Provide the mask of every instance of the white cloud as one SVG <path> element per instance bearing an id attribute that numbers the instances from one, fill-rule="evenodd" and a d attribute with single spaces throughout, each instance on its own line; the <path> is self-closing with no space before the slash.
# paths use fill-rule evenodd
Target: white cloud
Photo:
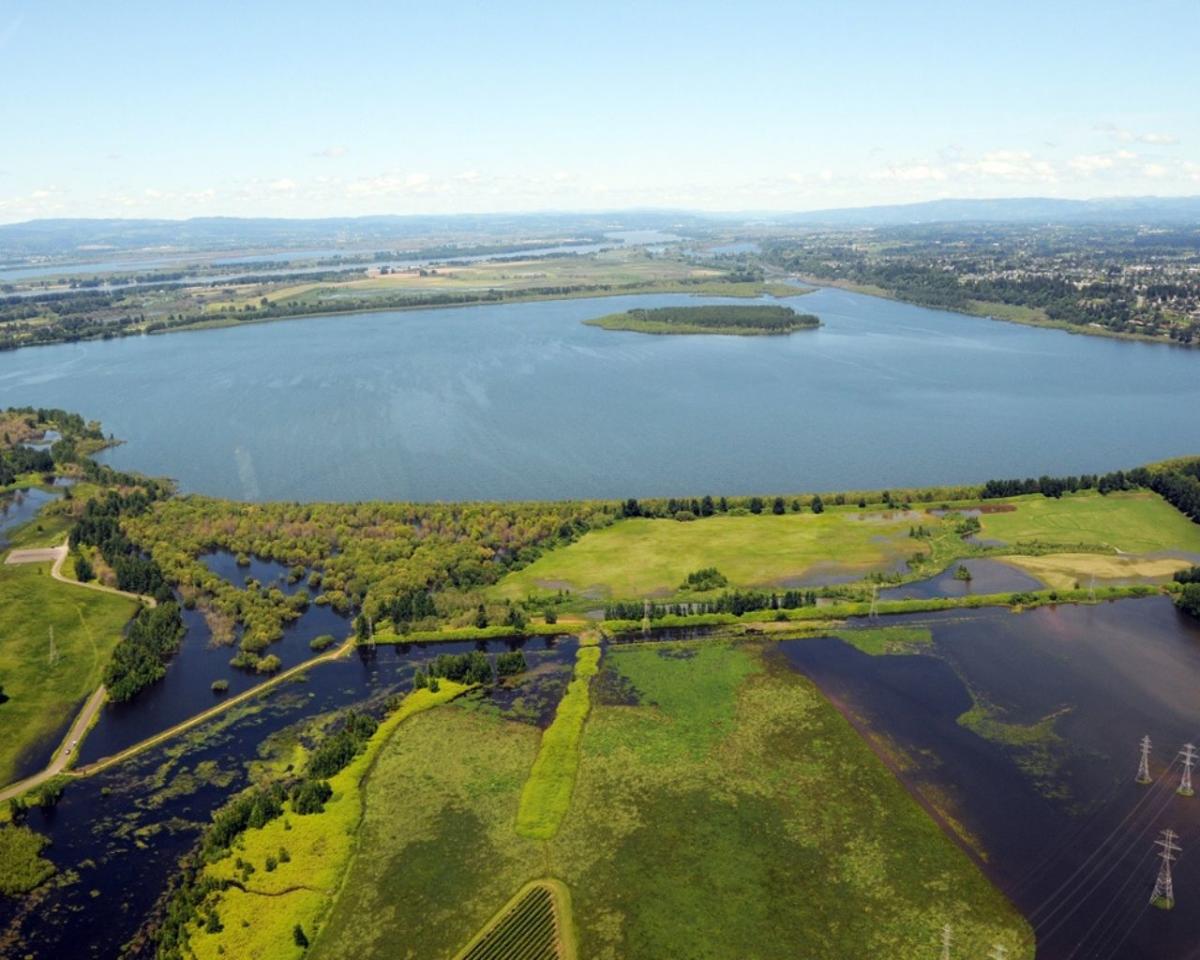
<path id="1" fill-rule="evenodd" d="M 287 193 L 294 192 L 297 188 L 298 184 L 293 180 L 289 178 L 281 178 L 273 181 L 268 184 L 269 189 L 273 192 L 280 193 Z"/>
<path id="2" fill-rule="evenodd" d="M 1056 169 L 1050 162 L 1038 159 L 1028 151 L 996 150 L 985 154 L 978 160 L 956 164 L 957 171 L 985 178 L 1029 182 L 1034 181 L 1049 182 L 1057 179 Z"/>
<path id="3" fill-rule="evenodd" d="M 1099 154 L 1083 154 L 1075 156 L 1069 163 L 1070 167 L 1078 173 L 1088 176 L 1100 171 L 1109 170 L 1137 159 L 1137 154 L 1129 150 L 1121 149 L 1112 152 Z"/>
<path id="4" fill-rule="evenodd" d="M 947 175 L 944 169 L 928 164 L 912 164 L 908 165 L 891 165 L 868 173 L 868 179 L 882 181 L 916 182 L 929 181 L 943 181 L 947 179 Z"/>
<path id="5" fill-rule="evenodd" d="M 1143 175 L 1150 178 L 1161 178 L 1167 176 L 1168 170 L 1164 165 L 1156 163 L 1147 163 L 1142 168 Z"/>
<path id="6" fill-rule="evenodd" d="M 1176 136 L 1160 132 L 1136 132 L 1118 127 L 1115 123 L 1108 122 L 1095 125 L 1095 129 L 1106 134 L 1116 141 L 1126 143 L 1142 143 L 1154 145 L 1175 145 L 1180 142 Z"/>
<path id="7" fill-rule="evenodd" d="M 348 148 L 342 145 L 333 145 L 312 153 L 313 157 L 333 159 L 344 157 L 349 152 Z"/>

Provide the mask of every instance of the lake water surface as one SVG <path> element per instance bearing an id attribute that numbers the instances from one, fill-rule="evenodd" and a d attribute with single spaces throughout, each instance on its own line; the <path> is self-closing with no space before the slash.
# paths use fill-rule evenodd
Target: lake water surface
<path id="1" fill-rule="evenodd" d="M 1200 355 L 1186 349 L 1085 337 L 937 311 L 825 288 L 790 303 L 822 317 L 825 327 L 784 337 L 649 336 L 584 326 L 584 319 L 628 308 L 723 301 L 674 295 L 615 297 L 312 318 L 225 329 L 25 349 L 0 355 L 0 406 L 34 404 L 78 410 L 127 442 L 103 456 L 115 466 L 174 476 L 185 490 L 243 499 L 426 500 L 650 496 L 682 493 L 822 490 L 979 481 L 995 476 L 1102 471 L 1200 450 Z"/>

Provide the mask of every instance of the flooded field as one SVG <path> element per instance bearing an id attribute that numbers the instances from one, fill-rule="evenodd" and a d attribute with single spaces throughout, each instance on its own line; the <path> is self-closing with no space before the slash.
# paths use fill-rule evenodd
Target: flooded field
<path id="1" fill-rule="evenodd" d="M 870 657 L 837 639 L 783 641 L 780 654 L 812 679 L 865 732 L 918 798 L 957 835 L 1036 927 L 1040 958 L 1115 957 L 1137 960 L 1186 955 L 1200 937 L 1200 855 L 1200 799 L 1177 796 L 1182 746 L 1200 739 L 1200 624 L 1183 616 L 1163 597 L 1090 606 L 1047 607 L 1018 615 L 1004 611 L 958 612 L 888 618 L 887 625 L 927 625 L 934 635 L 931 651 L 920 655 Z M 1179 832 L 1184 852 L 1176 870 L 1177 907 L 1169 913 L 1149 906 L 1157 865 L 1153 842 L 1165 827 Z M 1146 787 L 1135 782 L 1140 737 L 1152 737 L 1154 782 Z"/>

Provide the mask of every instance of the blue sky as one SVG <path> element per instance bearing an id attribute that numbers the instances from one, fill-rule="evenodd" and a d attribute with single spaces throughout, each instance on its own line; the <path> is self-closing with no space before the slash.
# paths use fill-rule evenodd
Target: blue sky
<path id="1" fill-rule="evenodd" d="M 657 207 L 721 210 L 797 210 L 965 196 L 1200 194 L 1200 2 L 1070 2 L 592 3 L 154 2 L 0 2 L 0 223 L 47 216 L 324 215 Z"/>

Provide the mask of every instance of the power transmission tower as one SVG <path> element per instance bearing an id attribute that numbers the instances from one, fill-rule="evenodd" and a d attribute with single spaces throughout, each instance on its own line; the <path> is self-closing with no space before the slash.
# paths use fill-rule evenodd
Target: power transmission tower
<path id="1" fill-rule="evenodd" d="M 951 925 L 947 924 L 943 926 L 941 942 L 942 949 L 941 954 L 941 960 L 951 960 L 952 930 Z"/>
<path id="2" fill-rule="evenodd" d="M 1148 784 L 1152 782 L 1149 767 L 1151 744 L 1150 736 L 1144 736 L 1141 741 L 1140 746 L 1140 757 L 1138 770 L 1136 781 L 1141 784 Z"/>
<path id="3" fill-rule="evenodd" d="M 1184 765 L 1181 778 L 1181 782 L 1177 790 L 1178 794 L 1189 798 L 1195 794 L 1192 785 L 1192 770 L 1193 764 L 1197 758 L 1196 748 L 1189 743 L 1184 745 L 1181 754 Z"/>
<path id="4" fill-rule="evenodd" d="M 641 625 L 643 634 L 649 634 L 651 629 L 651 605 L 649 599 L 644 599 L 643 604 L 643 616 Z"/>
<path id="5" fill-rule="evenodd" d="M 1162 830 L 1162 836 L 1154 842 L 1160 849 L 1159 855 L 1161 862 L 1154 889 L 1150 901 L 1153 905 L 1166 910 L 1172 909 L 1174 905 L 1173 886 L 1171 864 L 1182 849 L 1177 844 L 1178 835 L 1171 829 Z"/>
<path id="6" fill-rule="evenodd" d="M 54 666 L 58 658 L 58 654 L 55 642 L 53 626 L 49 626 L 49 665 Z"/>
<path id="7" fill-rule="evenodd" d="M 872 597 L 868 617 L 871 618 L 878 618 L 878 583 L 872 583 Z"/>
<path id="8" fill-rule="evenodd" d="M 1007 954 L 1008 953 L 1007 948 L 999 944 L 995 944 L 988 956 L 989 960 L 1006 960 Z"/>

